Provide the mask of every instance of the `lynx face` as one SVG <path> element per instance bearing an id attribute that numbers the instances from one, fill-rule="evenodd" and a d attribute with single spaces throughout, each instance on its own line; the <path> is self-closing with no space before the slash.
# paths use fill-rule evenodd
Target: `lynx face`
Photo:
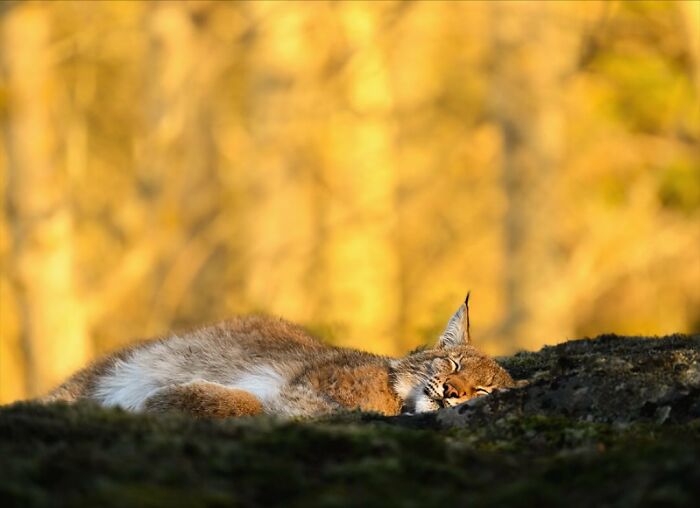
<path id="1" fill-rule="evenodd" d="M 452 317 L 433 349 L 420 352 L 406 358 L 402 363 L 397 390 L 404 393 L 404 411 L 411 413 L 431 411 L 446 407 L 453 407 L 476 397 L 487 395 L 497 389 L 514 387 L 515 383 L 509 374 L 493 360 L 481 353 L 471 345 L 469 333 L 467 300 Z"/>
<path id="2" fill-rule="evenodd" d="M 496 389 L 512 387 L 513 381 L 509 374 L 494 361 L 487 357 L 475 353 L 475 349 L 468 347 L 454 347 L 446 350 L 444 354 L 433 359 L 430 364 L 429 374 L 425 378 L 424 382 L 419 384 L 413 391 L 413 405 L 416 412 L 428 411 L 446 407 L 453 407 L 476 397 L 487 395 Z"/>

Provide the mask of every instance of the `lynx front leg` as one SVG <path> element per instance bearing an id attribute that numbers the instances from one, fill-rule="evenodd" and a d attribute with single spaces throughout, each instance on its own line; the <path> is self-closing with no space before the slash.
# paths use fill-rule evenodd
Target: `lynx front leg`
<path id="1" fill-rule="evenodd" d="M 160 412 L 176 411 L 203 418 L 220 418 L 255 415 L 263 413 L 262 403 L 256 397 L 247 391 L 232 388 L 202 380 L 179 385 L 165 387 L 149 397 L 144 403 L 144 410 L 148 412 Z"/>

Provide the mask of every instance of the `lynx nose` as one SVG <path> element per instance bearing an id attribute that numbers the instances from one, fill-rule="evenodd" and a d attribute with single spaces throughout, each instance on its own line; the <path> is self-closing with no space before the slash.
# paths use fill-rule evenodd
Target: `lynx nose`
<path id="1" fill-rule="evenodd" d="M 448 381 L 443 384 L 443 398 L 459 398 L 465 396 L 466 392 L 462 389 L 460 387 L 456 386 L 449 381 Z"/>
<path id="2" fill-rule="evenodd" d="M 446 398 L 457 398 L 458 394 L 457 390 L 453 387 L 446 383 L 444 384 L 443 385 L 443 396 Z"/>

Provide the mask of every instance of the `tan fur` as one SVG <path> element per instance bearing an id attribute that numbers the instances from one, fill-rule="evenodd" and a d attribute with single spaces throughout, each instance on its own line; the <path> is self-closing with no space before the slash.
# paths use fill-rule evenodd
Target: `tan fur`
<path id="1" fill-rule="evenodd" d="M 390 370 L 381 365 L 338 366 L 331 364 L 310 373 L 308 378 L 311 385 L 320 392 L 325 394 L 334 400 L 341 406 L 348 409 L 356 409 L 387 414 L 398 414 L 401 408 L 402 401 L 392 388 L 390 380 Z"/>
<path id="2" fill-rule="evenodd" d="M 126 359 L 132 351 L 136 349 L 146 341 L 140 341 L 123 348 L 103 358 L 97 360 L 87 367 L 79 371 L 44 397 L 38 399 L 43 402 L 62 401 L 73 402 L 85 397 L 85 394 L 90 393 L 94 390 L 94 386 L 101 376 L 108 373 L 114 366 L 117 361 Z"/>
<path id="3" fill-rule="evenodd" d="M 243 416 L 264 413 L 285 416 L 308 416 L 325 414 L 344 409 L 357 409 L 390 415 L 427 411 L 454 405 L 497 388 L 511 387 L 514 383 L 506 371 L 471 345 L 464 325 L 466 309 L 464 304 L 451 319 L 435 347 L 400 358 L 392 358 L 350 349 L 329 346 L 312 337 L 300 327 L 284 320 L 257 316 L 242 317 L 187 333 L 143 343 L 117 352 L 79 372 L 46 397 L 45 401 L 90 399 L 106 406 L 120 406 L 129 410 L 154 412 L 179 411 L 203 417 Z"/>
<path id="4" fill-rule="evenodd" d="M 217 384 L 201 381 L 183 385 L 178 385 L 164 388 L 147 399 L 144 406 L 145 411 L 159 413 L 173 411 L 188 413 L 197 417 L 210 418 L 220 418 L 257 415 L 263 412 L 262 405 L 258 399 L 246 391 L 227 388 Z"/>

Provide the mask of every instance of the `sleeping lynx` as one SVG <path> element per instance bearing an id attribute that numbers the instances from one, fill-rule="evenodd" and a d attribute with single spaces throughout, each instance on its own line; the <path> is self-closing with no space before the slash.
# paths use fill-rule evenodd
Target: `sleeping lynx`
<path id="1" fill-rule="evenodd" d="M 468 331 L 468 298 L 450 320 L 434 348 L 413 353 L 398 359 L 327 345 L 311 337 L 302 328 L 283 320 L 264 317 L 243 317 L 181 335 L 175 335 L 124 349 L 77 373 L 47 396 L 43 401 L 89 399 L 105 406 L 119 406 L 132 411 L 163 412 L 173 410 L 205 417 L 243 416 L 263 413 L 287 416 L 308 416 L 325 414 L 342 409 L 358 409 L 391 415 L 429 411 L 456 405 L 477 396 L 490 393 L 493 389 L 513 386 L 513 381 L 506 370 L 471 346 Z"/>

